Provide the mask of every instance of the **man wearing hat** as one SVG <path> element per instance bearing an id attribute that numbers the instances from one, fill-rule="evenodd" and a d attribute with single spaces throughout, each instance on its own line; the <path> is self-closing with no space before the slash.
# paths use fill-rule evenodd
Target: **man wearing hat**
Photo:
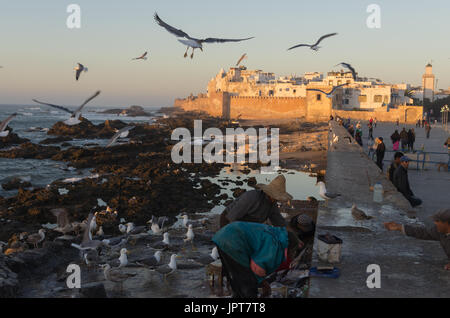
<path id="1" fill-rule="evenodd" d="M 434 222 L 435 226 L 427 228 L 428 227 L 422 226 L 404 225 L 393 222 L 388 222 L 383 225 L 390 231 L 399 231 L 408 236 L 423 240 L 430 240 L 439 241 L 446 254 L 448 258 L 449 263 L 445 265 L 445 270 L 450 270 L 450 209 L 442 209 L 436 213 L 433 217 Z"/>
<path id="2" fill-rule="evenodd" d="M 269 219 L 274 227 L 285 227 L 286 223 L 279 210 L 276 202 L 285 202 L 291 200 L 293 198 L 290 194 L 286 192 L 286 178 L 282 175 L 278 175 L 269 185 L 261 184 L 256 185 L 256 190 L 247 191 L 229 205 L 225 209 L 220 218 L 220 226 L 221 228 L 232 222 L 238 221 L 262 223 Z"/>
<path id="3" fill-rule="evenodd" d="M 401 192 L 404 196 L 410 203 L 414 207 L 418 206 L 422 204 L 422 200 L 414 196 L 409 184 L 408 176 L 407 172 L 410 160 L 407 156 L 403 156 L 400 160 L 400 164 L 394 173 L 393 182 L 399 192 Z"/>

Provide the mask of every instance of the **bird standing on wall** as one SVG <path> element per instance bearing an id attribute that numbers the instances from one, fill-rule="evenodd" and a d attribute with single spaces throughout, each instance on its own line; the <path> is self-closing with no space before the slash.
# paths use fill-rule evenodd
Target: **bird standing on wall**
<path id="1" fill-rule="evenodd" d="M 307 44 L 299 44 L 289 48 L 288 50 L 291 50 L 295 48 L 302 47 L 310 47 L 311 50 L 317 51 L 321 48 L 318 46 L 321 41 L 326 38 L 337 35 L 339 33 L 330 33 L 332 34 L 327 34 L 319 38 L 319 39 L 316 43 L 311 45 Z"/>
<path id="2" fill-rule="evenodd" d="M 194 55 L 194 50 L 198 48 L 203 52 L 203 43 L 215 43 L 236 42 L 248 40 L 254 38 L 252 37 L 240 39 L 227 39 L 213 38 L 199 39 L 191 37 L 188 34 L 181 30 L 173 27 L 161 20 L 157 13 L 155 13 L 154 17 L 158 25 L 159 25 L 166 29 L 168 32 L 173 34 L 178 37 L 178 41 L 183 44 L 187 46 L 186 53 L 185 51 L 184 57 L 186 58 L 188 54 L 187 53 L 189 48 L 192 48 L 191 60 Z"/>

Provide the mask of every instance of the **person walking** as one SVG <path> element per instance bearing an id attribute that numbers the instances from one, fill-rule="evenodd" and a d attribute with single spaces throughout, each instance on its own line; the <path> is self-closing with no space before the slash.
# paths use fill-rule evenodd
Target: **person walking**
<path id="1" fill-rule="evenodd" d="M 428 140 L 430 136 L 431 126 L 428 122 L 425 127 L 426 135 L 426 136 Z"/>
<path id="2" fill-rule="evenodd" d="M 374 126 L 376 129 L 377 125 L 377 119 L 375 116 L 373 123 L 374 123 Z"/>
<path id="3" fill-rule="evenodd" d="M 408 151 L 413 152 L 414 152 L 414 148 L 415 138 L 416 138 L 414 128 L 410 128 L 408 132 Z"/>
<path id="4" fill-rule="evenodd" d="M 406 156 L 403 156 L 400 160 L 400 166 L 396 170 L 393 178 L 394 184 L 399 192 L 403 194 L 403 195 L 410 203 L 413 208 L 422 204 L 422 200 L 415 196 L 410 187 L 407 173 L 410 159 Z"/>
<path id="5" fill-rule="evenodd" d="M 379 168 L 383 171 L 383 161 L 385 154 L 385 150 L 386 150 L 384 142 L 382 137 L 379 137 L 378 140 L 378 145 L 376 151 L 377 160 L 376 163 Z"/>
<path id="6" fill-rule="evenodd" d="M 408 140 L 408 134 L 405 128 L 405 126 L 402 131 L 400 133 L 401 147 L 403 152 L 407 148 Z"/>

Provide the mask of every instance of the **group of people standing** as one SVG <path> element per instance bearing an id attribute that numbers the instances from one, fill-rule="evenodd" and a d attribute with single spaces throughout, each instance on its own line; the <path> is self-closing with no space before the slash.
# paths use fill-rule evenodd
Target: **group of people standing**
<path id="1" fill-rule="evenodd" d="M 399 151 L 400 146 L 401 144 L 401 151 L 405 152 L 406 151 L 410 152 L 414 152 L 414 145 L 416 137 L 415 133 L 414 128 L 410 128 L 407 132 L 405 126 L 400 133 L 396 129 L 395 132 L 390 136 L 393 146 L 393 151 Z"/>

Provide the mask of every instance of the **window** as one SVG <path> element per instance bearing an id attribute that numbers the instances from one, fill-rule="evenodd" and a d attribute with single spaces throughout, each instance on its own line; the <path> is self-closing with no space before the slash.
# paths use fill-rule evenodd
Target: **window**
<path id="1" fill-rule="evenodd" d="M 347 105 L 349 104 L 349 99 L 344 99 L 344 104 Z"/>
<path id="2" fill-rule="evenodd" d="M 383 102 L 382 101 L 382 95 L 375 95 L 374 98 L 374 102 L 379 103 Z"/>
<path id="3" fill-rule="evenodd" d="M 333 81 L 329 81 L 329 86 L 333 86 Z"/>
<path id="4" fill-rule="evenodd" d="M 362 103 L 367 102 L 367 95 L 361 95 L 358 97 L 358 101 Z"/>
<path id="5" fill-rule="evenodd" d="M 341 79 L 340 81 L 339 79 L 337 82 L 337 85 L 341 85 L 342 83 Z"/>
<path id="6" fill-rule="evenodd" d="M 318 102 L 319 101 L 321 100 L 321 94 L 317 94 L 316 97 Z"/>
<path id="7" fill-rule="evenodd" d="M 289 88 L 286 88 L 286 91 L 289 91 Z"/>

